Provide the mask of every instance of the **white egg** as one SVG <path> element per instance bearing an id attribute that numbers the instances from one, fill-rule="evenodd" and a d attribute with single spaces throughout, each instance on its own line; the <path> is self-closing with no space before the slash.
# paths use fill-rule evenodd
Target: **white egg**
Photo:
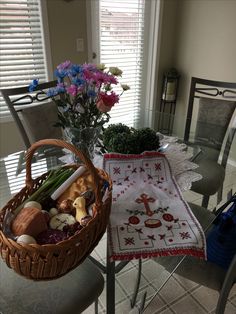
<path id="1" fill-rule="evenodd" d="M 37 243 L 35 239 L 31 236 L 26 234 L 24 234 L 20 236 L 17 238 L 17 243 L 20 243 L 33 244 Z"/>
<path id="2" fill-rule="evenodd" d="M 24 208 L 30 207 L 34 207 L 39 209 L 42 210 L 42 207 L 40 203 L 35 201 L 30 201 L 26 203 L 25 202 Z"/>
<path id="3" fill-rule="evenodd" d="M 51 218 L 52 217 L 56 215 L 57 213 L 58 215 L 58 211 L 57 208 L 52 208 L 49 210 L 49 214 Z"/>

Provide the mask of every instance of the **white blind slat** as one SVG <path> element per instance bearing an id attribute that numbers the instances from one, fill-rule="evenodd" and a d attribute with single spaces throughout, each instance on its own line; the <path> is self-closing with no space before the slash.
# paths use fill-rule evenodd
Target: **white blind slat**
<path id="1" fill-rule="evenodd" d="M 43 81 L 47 80 L 46 69 L 46 61 L 44 55 L 43 37 L 41 16 L 40 9 L 40 0 L 0 0 L 0 88 L 18 87 L 28 85 L 35 77 Z M 8 109 L 2 97 L 0 97 L 0 115 L 9 114 Z"/>
<path id="2" fill-rule="evenodd" d="M 114 106 L 110 112 L 111 118 L 109 123 L 116 123 L 121 122 L 134 127 L 139 117 L 141 94 L 141 86 L 143 59 L 144 31 L 144 22 L 145 0 L 116 0 L 112 1 L 108 0 L 100 0 L 100 57 L 100 62 L 106 64 L 106 66 L 117 66 L 122 69 L 123 72 L 121 82 L 128 85 L 132 88 L 123 94 L 120 99 L 119 103 Z"/>

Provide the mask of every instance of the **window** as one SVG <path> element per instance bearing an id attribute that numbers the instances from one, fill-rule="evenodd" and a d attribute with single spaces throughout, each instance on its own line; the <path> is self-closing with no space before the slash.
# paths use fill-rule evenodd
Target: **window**
<path id="1" fill-rule="evenodd" d="M 95 63 L 103 63 L 107 66 L 117 66 L 123 70 L 122 83 L 129 85 L 131 89 L 123 94 L 118 105 L 114 106 L 110 112 L 111 118 L 109 123 L 117 123 L 121 122 L 127 125 L 136 127 L 151 126 L 148 115 L 148 113 L 153 112 L 154 101 L 153 97 L 155 86 L 155 73 L 156 69 L 158 32 L 160 8 L 160 1 L 138 0 L 100 0 L 98 1 L 91 1 L 91 21 L 92 27 L 91 31 L 92 43 L 92 48 Z"/>
<path id="2" fill-rule="evenodd" d="M 46 81 L 48 78 L 46 63 L 46 57 L 43 39 L 44 37 L 42 25 L 41 2 L 44 1 L 36 0 L 0 0 L 0 89 L 6 88 L 23 86 L 29 84 L 33 78 L 37 78 L 41 81 Z M 4 116 L 8 113 L 8 109 L 1 96 L 0 97 L 0 116 Z"/>

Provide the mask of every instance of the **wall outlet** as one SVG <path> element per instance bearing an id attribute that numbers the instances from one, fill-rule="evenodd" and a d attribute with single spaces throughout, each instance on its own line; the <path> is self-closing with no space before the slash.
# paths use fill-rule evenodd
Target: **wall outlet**
<path id="1" fill-rule="evenodd" d="M 77 38 L 76 41 L 76 48 L 77 52 L 83 52 L 84 50 L 84 39 L 82 38 Z"/>

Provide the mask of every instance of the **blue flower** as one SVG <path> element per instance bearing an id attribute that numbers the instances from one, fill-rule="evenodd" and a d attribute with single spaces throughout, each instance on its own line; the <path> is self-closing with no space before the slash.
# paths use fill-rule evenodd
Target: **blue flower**
<path id="1" fill-rule="evenodd" d="M 57 88 L 50 88 L 47 92 L 47 96 L 49 97 L 53 97 L 57 95 L 58 93 Z"/>
<path id="2" fill-rule="evenodd" d="M 82 70 L 81 66 L 77 65 L 78 64 L 74 64 L 71 66 L 70 73 L 72 76 L 76 76 L 77 74 L 82 72 Z"/>
<path id="3" fill-rule="evenodd" d="M 55 73 L 55 76 L 59 79 L 63 79 L 66 75 L 67 77 L 67 71 L 65 70 L 60 70 L 56 69 L 54 73 Z"/>
<path id="4" fill-rule="evenodd" d="M 72 79 L 72 83 L 77 86 L 80 86 L 85 84 L 85 80 L 77 77 L 77 78 Z"/>
<path id="5" fill-rule="evenodd" d="M 39 80 L 38 79 L 34 79 L 30 85 L 29 86 L 29 92 L 33 92 L 35 90 L 39 83 Z"/>
<path id="6" fill-rule="evenodd" d="M 94 98 L 98 95 L 97 94 L 94 90 L 88 90 L 87 94 L 88 96 L 89 97 Z"/>

